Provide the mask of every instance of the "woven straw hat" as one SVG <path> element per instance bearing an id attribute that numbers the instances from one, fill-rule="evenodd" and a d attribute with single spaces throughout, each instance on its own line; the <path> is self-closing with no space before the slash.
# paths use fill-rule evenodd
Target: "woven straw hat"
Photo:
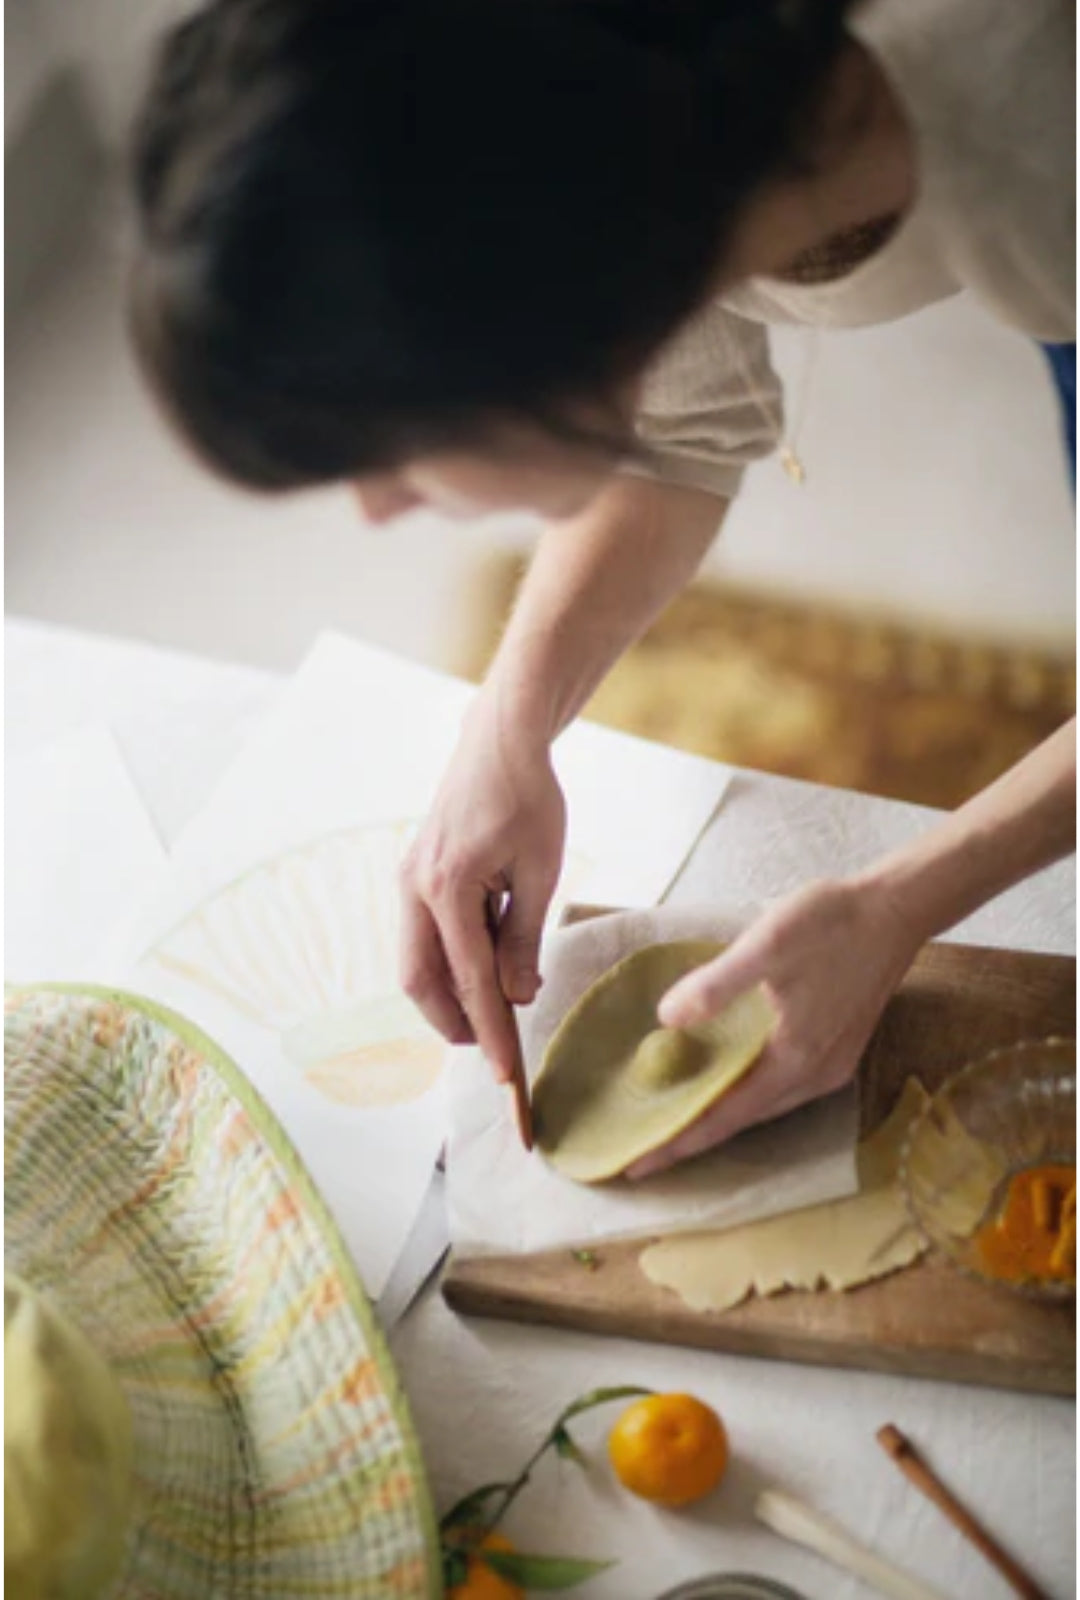
<path id="1" fill-rule="evenodd" d="M 437 1531 L 406 1401 L 340 1236 L 281 1128 L 232 1063 L 198 1029 L 144 1000 L 111 992 L 36 989 L 9 995 L 5 1033 L 6 1175 L 5 1453 L 6 1579 L 13 1600 L 225 1600 L 419 1600 L 441 1594 Z"/>

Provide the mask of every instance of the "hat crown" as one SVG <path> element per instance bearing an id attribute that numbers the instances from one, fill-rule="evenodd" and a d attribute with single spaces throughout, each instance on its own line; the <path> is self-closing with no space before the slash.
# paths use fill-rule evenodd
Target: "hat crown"
<path id="1" fill-rule="evenodd" d="M 50 1301 L 20 1278 L 5 1273 L 5 1584 L 14 1600 L 95 1600 L 118 1570 L 123 1554 L 130 1511 L 132 1482 L 132 1426 L 127 1404 L 112 1371 L 81 1331 Z"/>

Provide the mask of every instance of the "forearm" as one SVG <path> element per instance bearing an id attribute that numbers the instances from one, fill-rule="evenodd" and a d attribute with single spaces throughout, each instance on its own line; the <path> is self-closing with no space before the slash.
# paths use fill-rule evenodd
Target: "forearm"
<path id="1" fill-rule="evenodd" d="M 863 881 L 886 893 L 920 943 L 947 930 L 1005 890 L 1076 849 L 1076 727 L 1075 720 L 1059 730 L 1004 775 L 910 845 L 890 854 L 861 876 Z"/>
<path id="2" fill-rule="evenodd" d="M 727 503 L 703 492 L 631 478 L 615 480 L 580 517 L 545 530 L 480 698 L 533 740 L 547 744 L 575 717 L 612 665 L 695 574 L 723 519 Z"/>

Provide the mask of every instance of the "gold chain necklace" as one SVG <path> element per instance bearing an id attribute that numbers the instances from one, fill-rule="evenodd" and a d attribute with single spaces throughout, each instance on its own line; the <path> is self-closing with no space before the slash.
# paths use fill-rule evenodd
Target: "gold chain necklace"
<path id="1" fill-rule="evenodd" d="M 785 428 L 786 412 L 782 401 L 774 402 L 756 385 L 747 367 L 740 341 L 734 341 L 735 363 L 747 395 L 766 423 L 776 443 L 780 465 L 791 482 L 798 488 L 806 482 L 806 470 L 798 449 L 798 443 L 814 386 L 818 362 L 822 322 L 811 324 L 812 336 L 798 389 L 798 400 L 793 412 L 793 423 Z"/>
<path id="2" fill-rule="evenodd" d="M 887 243 L 900 224 L 900 213 L 893 213 L 829 236 L 800 254 L 779 280 L 805 286 L 815 286 L 834 282 L 848 275 Z M 768 405 L 761 391 L 754 388 L 740 350 L 737 359 L 740 376 L 746 384 L 749 395 L 776 437 L 780 466 L 796 488 L 805 484 L 807 474 L 798 446 L 815 384 L 819 360 L 821 332 L 831 326 L 831 315 L 810 324 L 811 340 L 800 379 L 791 424 L 785 429 L 783 412 Z"/>

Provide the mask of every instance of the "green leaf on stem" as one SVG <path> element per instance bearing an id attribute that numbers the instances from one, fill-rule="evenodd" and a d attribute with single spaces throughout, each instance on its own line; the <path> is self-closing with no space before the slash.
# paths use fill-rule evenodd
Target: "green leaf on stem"
<path id="1" fill-rule="evenodd" d="M 619 1399 L 640 1397 L 653 1393 L 652 1390 L 638 1386 L 618 1386 L 593 1390 L 582 1396 L 563 1411 L 556 1426 L 560 1427 L 576 1416 L 590 1409 Z"/>
<path id="2" fill-rule="evenodd" d="M 566 1557 L 550 1557 L 524 1553 L 483 1550 L 478 1557 L 495 1572 L 529 1590 L 557 1591 L 574 1587 L 612 1566 L 614 1562 Z"/>
<path id="3" fill-rule="evenodd" d="M 570 1460 L 574 1462 L 583 1468 L 587 1466 L 587 1459 L 565 1427 L 560 1424 L 553 1433 L 553 1441 L 556 1452 L 560 1458 Z"/>
<path id="4" fill-rule="evenodd" d="M 460 1551 L 476 1550 L 484 1536 L 497 1526 L 528 1482 L 535 1467 L 546 1451 L 553 1448 L 559 1456 L 585 1466 L 586 1459 L 566 1427 L 568 1420 L 595 1407 L 618 1400 L 643 1396 L 653 1392 L 640 1386 L 615 1386 L 593 1390 L 573 1401 L 557 1418 L 552 1428 L 513 1480 L 483 1485 L 461 1499 L 442 1517 L 440 1526 L 445 1546 Z M 602 1569 L 605 1564 L 560 1562 L 560 1558 L 539 1558 L 535 1561 L 547 1563 L 543 1570 L 549 1575 L 546 1583 L 534 1577 L 528 1581 L 532 1587 L 567 1587 Z M 579 1574 L 556 1583 L 551 1574 L 572 1572 Z M 488 1564 L 499 1570 L 493 1558 Z M 489 1552 L 484 1552 L 483 1559 L 488 1560 Z"/>
<path id="5" fill-rule="evenodd" d="M 514 1487 L 510 1482 L 493 1482 L 479 1487 L 466 1495 L 453 1505 L 440 1521 L 440 1527 L 443 1532 L 476 1524 L 481 1521 L 488 1501 L 497 1494 L 505 1495 Z"/>
<path id="6" fill-rule="evenodd" d="M 468 1576 L 469 1566 L 469 1555 L 463 1550 L 448 1549 L 444 1546 L 442 1550 L 442 1567 L 444 1588 L 448 1591 L 465 1582 Z"/>

